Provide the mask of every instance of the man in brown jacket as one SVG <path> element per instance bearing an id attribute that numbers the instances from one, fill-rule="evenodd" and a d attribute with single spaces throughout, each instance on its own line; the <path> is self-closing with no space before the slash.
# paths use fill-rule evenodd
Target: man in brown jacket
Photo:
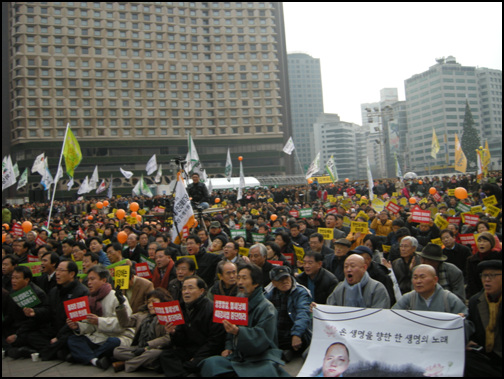
<path id="1" fill-rule="evenodd" d="M 137 313 L 143 305 L 145 305 L 147 298 L 147 294 L 154 289 L 153 283 L 145 278 L 139 277 L 135 275 L 136 273 L 133 265 L 130 269 L 130 278 L 129 289 L 125 290 L 125 294 L 129 302 L 132 309 L 132 313 Z"/>

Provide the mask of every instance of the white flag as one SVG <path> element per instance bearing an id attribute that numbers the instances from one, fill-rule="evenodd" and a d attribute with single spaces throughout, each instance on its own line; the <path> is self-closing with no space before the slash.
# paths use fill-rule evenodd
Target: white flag
<path id="1" fill-rule="evenodd" d="M 13 169 L 15 176 L 15 178 L 19 177 L 20 174 L 17 162 L 13 165 Z"/>
<path id="2" fill-rule="evenodd" d="M 154 154 L 148 162 L 146 166 L 147 175 L 151 175 L 153 172 L 157 170 L 157 166 L 156 155 Z"/>
<path id="3" fill-rule="evenodd" d="M 369 192 L 369 201 L 373 201 L 374 197 L 373 191 L 373 187 L 374 185 L 371 171 L 369 162 L 369 158 L 367 158 L 367 173 Z"/>
<path id="4" fill-rule="evenodd" d="M 97 186 L 99 179 L 97 164 L 89 181 L 89 189 L 92 190 L 97 188 Z"/>
<path id="5" fill-rule="evenodd" d="M 294 143 L 292 137 L 290 137 L 283 149 L 283 150 L 286 154 L 291 155 L 295 148 Z"/>
<path id="6" fill-rule="evenodd" d="M 318 152 L 317 155 L 314 160 L 311 164 L 306 174 L 305 178 L 308 179 L 314 174 L 318 172 L 319 171 L 320 163 L 320 152 Z"/>
<path id="7" fill-rule="evenodd" d="M 105 181 L 103 178 L 102 181 L 98 187 L 96 191 L 96 194 L 98 194 L 104 191 L 105 191 L 106 187 Z"/>
<path id="8" fill-rule="evenodd" d="M 50 186 L 54 183 L 54 180 L 51 173 L 50 172 L 48 166 L 48 158 L 46 157 L 43 162 L 44 166 L 44 170 L 42 174 L 41 184 L 43 185 L 44 189 L 45 190 L 49 190 Z"/>
<path id="9" fill-rule="evenodd" d="M 238 202 L 243 196 L 243 190 L 245 187 L 245 182 L 243 168 L 242 161 L 240 161 L 240 179 L 237 197 Z"/>
<path id="10" fill-rule="evenodd" d="M 88 177 L 87 175 L 84 180 L 78 190 L 77 194 L 79 195 L 84 194 L 90 192 L 89 186 L 89 182 Z"/>
<path id="11" fill-rule="evenodd" d="M 113 178 L 111 173 L 111 176 L 110 181 L 107 193 L 107 196 L 109 199 L 112 198 L 113 194 L 112 189 L 113 191 Z"/>
<path id="12" fill-rule="evenodd" d="M 5 157 L 4 156 L 2 163 L 2 191 L 7 188 L 16 183 L 15 173 L 14 172 L 12 162 L 10 155 Z"/>
<path id="13" fill-rule="evenodd" d="M 213 190 L 213 188 L 212 184 L 211 179 L 209 179 L 208 183 L 209 181 L 208 190 L 209 194 L 211 194 Z"/>
<path id="14" fill-rule="evenodd" d="M 159 183 L 161 181 L 162 173 L 162 164 L 159 164 L 158 171 L 154 180 L 156 182 L 154 183 Z"/>
<path id="15" fill-rule="evenodd" d="M 58 168 L 57 172 L 54 178 L 54 183 L 57 183 L 59 179 L 61 179 L 63 175 L 63 170 L 61 164 Z"/>
<path id="16" fill-rule="evenodd" d="M 31 172 L 33 173 L 38 172 L 42 176 L 45 168 L 44 163 L 45 157 L 44 153 L 43 153 L 36 157 L 36 158 L 32 167 Z"/>
<path id="17" fill-rule="evenodd" d="M 28 178 L 28 168 L 25 168 L 25 169 L 18 182 L 17 190 L 18 190 L 27 184 Z"/>
<path id="18" fill-rule="evenodd" d="M 228 147 L 226 163 L 225 168 L 225 174 L 229 183 L 231 181 L 232 173 L 232 162 L 230 154 L 230 150 Z"/>
<path id="19" fill-rule="evenodd" d="M 152 192 L 143 178 L 143 174 L 141 178 L 141 184 L 140 191 L 142 195 L 149 197 L 153 197 L 153 196 Z"/>
<path id="20" fill-rule="evenodd" d="M 72 190 L 71 189 L 74 184 L 74 179 L 72 176 L 67 184 L 68 191 Z"/>
<path id="21" fill-rule="evenodd" d="M 172 240 L 175 244 L 179 244 L 181 240 L 181 235 L 185 226 L 190 230 L 196 223 L 190 200 L 186 190 L 184 182 L 180 171 L 177 175 L 177 179 L 173 209 L 173 227 L 171 232 Z"/>
<path id="22" fill-rule="evenodd" d="M 188 136 L 188 153 L 186 158 L 187 162 L 187 173 L 193 172 L 199 174 L 201 183 L 206 181 L 206 174 L 204 171 L 195 146 L 190 133 Z"/>
<path id="23" fill-rule="evenodd" d="M 336 165 L 332 154 L 330 158 L 327 162 L 325 167 L 333 183 L 338 181 L 339 180 L 337 172 Z"/>
<path id="24" fill-rule="evenodd" d="M 126 179 L 130 179 L 133 176 L 133 172 L 129 171 L 126 171 L 121 168 L 120 169 L 121 173 L 123 174 Z"/>
<path id="25" fill-rule="evenodd" d="M 132 195 L 135 196 L 140 196 L 141 190 L 140 191 L 141 185 L 141 180 L 139 180 L 133 188 L 132 191 Z"/>

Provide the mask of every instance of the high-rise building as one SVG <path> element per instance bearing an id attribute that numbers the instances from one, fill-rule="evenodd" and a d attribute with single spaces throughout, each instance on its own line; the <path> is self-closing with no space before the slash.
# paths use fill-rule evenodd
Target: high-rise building
<path id="1" fill-rule="evenodd" d="M 490 170 L 502 170 L 502 71 L 485 68 L 477 68 L 476 73 L 477 77 L 480 103 L 481 121 L 483 135 L 483 139 L 488 141 L 489 149 L 492 156 Z"/>
<path id="2" fill-rule="evenodd" d="M 318 116 L 324 112 L 320 59 L 301 53 L 288 54 L 289 89 L 290 91 L 292 134 L 296 150 L 293 154 L 297 154 L 303 170 L 301 172 L 301 168 L 296 161 L 295 172 L 299 173 L 303 173 L 309 166 L 315 156 L 315 152 L 313 136 L 313 126 Z"/>
<path id="3" fill-rule="evenodd" d="M 477 71 L 475 67 L 463 66 L 450 56 L 446 58 L 437 59 L 437 64 L 430 67 L 428 71 L 413 76 L 405 81 L 405 85 L 407 121 L 408 128 L 407 141 L 409 156 L 409 166 L 412 171 L 418 174 L 432 174 L 454 172 L 454 146 L 455 132 L 460 138 L 462 134 L 466 100 L 468 101 L 474 121 L 474 127 L 481 132 L 482 126 Z M 435 130 L 441 148 L 435 159 L 431 157 L 431 152 L 433 129 Z"/>
<path id="4" fill-rule="evenodd" d="M 167 165 L 172 157 L 185 156 L 187 149 L 187 134 L 191 133 L 202 162 L 210 176 L 223 176 L 228 146 L 234 159 L 242 154 L 246 175 L 277 175 L 291 172 L 291 158 L 282 153 L 283 144 L 291 134 L 286 55 L 282 4 L 277 2 L 151 2 L 134 3 L 103 2 L 12 2 L 2 6 L 4 38 L 3 65 L 4 88 L 9 88 L 8 96 L 3 95 L 3 128 L 9 128 L 11 155 L 21 168 L 31 166 L 36 155 L 45 152 L 55 173 L 67 122 L 81 144 L 84 159 L 76 171 L 76 182 L 91 174 L 94 165 L 99 164 L 100 177 L 119 176 L 119 167 L 132 171 L 139 177 L 150 157 L 156 153 L 158 161 Z M 130 193 L 134 182 L 121 179 L 121 186 L 114 182 L 115 193 Z M 41 180 L 37 175 L 29 177 L 32 184 Z M 66 191 L 61 191 L 57 197 L 69 196 Z"/>

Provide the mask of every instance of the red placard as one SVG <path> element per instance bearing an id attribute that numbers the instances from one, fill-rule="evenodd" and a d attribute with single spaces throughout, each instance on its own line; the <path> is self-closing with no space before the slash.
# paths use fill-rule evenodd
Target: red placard
<path id="1" fill-rule="evenodd" d="M 464 223 L 471 226 L 476 226 L 479 220 L 479 216 L 477 215 L 473 215 L 466 213 L 464 215 Z"/>
<path id="2" fill-rule="evenodd" d="M 291 266 L 294 265 L 294 253 L 285 253 L 283 254 L 287 261 Z"/>
<path id="3" fill-rule="evenodd" d="M 35 240 L 35 244 L 38 246 L 44 245 L 45 243 L 45 241 L 41 238 L 39 237 L 41 236 L 37 236 L 37 238 Z"/>
<path id="4" fill-rule="evenodd" d="M 136 276 L 148 279 L 152 278 L 152 275 L 148 265 L 145 261 L 144 263 L 137 263 L 135 264 Z"/>
<path id="5" fill-rule="evenodd" d="M 327 214 L 337 214 L 338 212 L 337 213 L 337 208 L 335 207 L 336 208 L 332 208 L 327 211 Z"/>
<path id="6" fill-rule="evenodd" d="M 283 263 L 285 262 L 282 261 L 268 260 L 268 262 L 275 266 L 283 266 Z"/>
<path id="7" fill-rule="evenodd" d="M 388 202 L 390 203 L 386 206 L 386 210 L 387 209 L 394 214 L 398 213 L 400 210 L 400 206 L 392 202 Z"/>
<path id="8" fill-rule="evenodd" d="M 38 256 L 30 255 L 27 256 L 28 262 L 28 263 L 39 262 L 39 260 Z"/>
<path id="9" fill-rule="evenodd" d="M 189 235 L 189 229 L 185 226 L 184 228 L 183 226 L 182 234 L 183 238 L 187 238 Z"/>
<path id="10" fill-rule="evenodd" d="M 455 225 L 460 225 L 461 223 L 461 217 L 448 217 L 447 220 L 450 223 L 457 224 Z"/>
<path id="11" fill-rule="evenodd" d="M 220 323 L 224 321 L 222 320 L 227 320 L 234 325 L 241 325 L 248 326 L 248 298 L 226 296 L 214 295 L 214 309 L 213 322 Z"/>
<path id="12" fill-rule="evenodd" d="M 88 296 L 84 296 L 75 299 L 69 300 L 63 302 L 66 314 L 68 318 L 74 322 L 84 320 L 89 313 L 90 315 L 89 301 Z"/>
<path id="13" fill-rule="evenodd" d="M 470 246 L 476 245 L 474 234 L 470 233 L 468 234 L 459 234 L 459 239 L 460 237 L 461 244 L 466 245 L 472 245 Z"/>
<path id="14" fill-rule="evenodd" d="M 170 323 L 174 325 L 180 325 L 185 324 L 179 301 L 171 301 L 173 302 L 153 303 L 156 314 L 158 318 L 159 324 L 164 325 Z"/>
<path id="15" fill-rule="evenodd" d="M 24 233 L 22 227 L 18 224 L 16 223 L 12 225 L 12 234 L 17 237 L 22 237 Z"/>
<path id="16" fill-rule="evenodd" d="M 424 224 L 432 222 L 431 217 L 431 211 L 426 211 L 416 210 L 412 212 L 412 217 L 411 221 L 417 223 L 422 223 Z"/>
<path id="17" fill-rule="evenodd" d="M 299 216 L 299 211 L 294 209 L 295 210 L 291 210 L 289 211 L 289 215 L 290 215 L 295 218 L 298 218 Z"/>
<path id="18" fill-rule="evenodd" d="M 436 202 L 440 202 L 442 201 L 442 197 L 441 196 L 437 191 L 434 195 L 432 195 L 434 199 Z"/>

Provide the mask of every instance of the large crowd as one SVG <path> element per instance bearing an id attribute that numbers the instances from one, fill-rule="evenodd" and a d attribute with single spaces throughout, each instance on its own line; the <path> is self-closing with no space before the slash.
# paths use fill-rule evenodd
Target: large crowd
<path id="1" fill-rule="evenodd" d="M 192 230 L 181 230 L 181 239 L 173 239 L 171 207 L 174 199 L 164 196 L 54 201 L 51 222 L 47 224 L 50 203 L 5 204 L 2 209 L 3 236 L 2 253 L 2 348 L 11 359 L 26 358 L 38 352 L 42 360 L 61 360 L 130 372 L 140 368 L 156 370 L 166 375 L 287 376 L 281 365 L 297 356 L 305 357 L 312 338 L 312 309 L 319 304 L 367 308 L 385 308 L 455 313 L 464 318 L 466 338 L 465 376 L 500 376 L 502 369 L 502 172 L 494 172 L 480 182 L 470 175 L 403 180 L 379 180 L 374 183 L 372 201 L 366 182 L 311 183 L 305 186 L 263 187 L 246 189 L 238 202 L 236 189 L 208 192 L 197 176 L 187 188 L 198 223 Z M 213 322 L 214 298 L 220 296 L 248 297 L 248 325 L 241 325 L 225 320 L 220 323 Z M 178 300 L 184 323 L 163 322 L 155 304 Z M 90 312 L 80 320 L 70 318 L 64 302 L 87 296 Z M 130 267 L 126 288 L 120 289 L 113 277 L 115 268 L 126 265 Z M 323 376 L 338 376 L 343 372 L 335 368 L 339 362 L 324 364 Z"/>

